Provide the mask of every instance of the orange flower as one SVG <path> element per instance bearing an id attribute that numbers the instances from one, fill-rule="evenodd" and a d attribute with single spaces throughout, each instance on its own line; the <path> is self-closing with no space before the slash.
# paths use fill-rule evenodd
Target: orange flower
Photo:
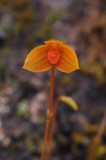
<path id="1" fill-rule="evenodd" d="M 78 61 L 77 57 L 75 53 L 72 49 L 72 48 L 64 44 L 58 40 L 48 40 L 50 41 L 45 41 L 45 45 L 43 45 L 33 48 L 26 58 L 25 63 L 23 67 L 25 69 L 27 69 L 34 72 L 39 72 L 47 70 L 53 67 L 54 66 L 59 70 L 63 72 L 69 73 L 75 70 L 79 69 Z"/>
<path id="2" fill-rule="evenodd" d="M 26 58 L 25 63 L 23 67 L 24 68 L 34 72 L 39 72 L 47 70 L 51 68 L 51 77 L 50 92 L 50 96 L 49 103 L 46 126 L 44 139 L 42 152 L 40 160 L 44 160 L 44 158 L 49 159 L 50 155 L 51 149 L 49 149 L 47 152 L 46 149 L 47 145 L 46 147 L 47 141 L 49 145 L 48 147 L 52 146 L 51 145 L 52 140 L 54 131 L 53 126 L 54 128 L 55 121 L 54 114 L 56 114 L 55 110 L 53 108 L 53 98 L 54 80 L 54 67 L 55 67 L 59 70 L 64 72 L 69 73 L 77 69 L 79 69 L 78 60 L 76 55 L 72 48 L 68 46 L 57 40 L 48 40 L 50 41 L 45 41 L 45 45 L 43 45 L 36 47 L 30 52 Z M 49 136 L 49 132 L 50 130 L 50 134 Z M 44 156 L 46 155 L 47 157 Z M 53 124 L 52 122 L 53 120 Z M 44 152 L 46 151 L 46 153 Z"/>

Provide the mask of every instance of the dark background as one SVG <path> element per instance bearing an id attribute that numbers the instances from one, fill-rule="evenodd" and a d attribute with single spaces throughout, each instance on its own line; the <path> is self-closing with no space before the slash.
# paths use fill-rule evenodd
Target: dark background
<path id="1" fill-rule="evenodd" d="M 43 44 L 45 40 L 53 39 L 57 39 L 72 47 L 75 51 L 78 57 L 80 66 L 80 70 L 74 72 L 70 74 L 63 73 L 59 71 L 55 70 L 55 81 L 54 100 L 61 95 L 65 95 L 73 97 L 80 109 L 76 112 L 63 103 L 59 103 L 53 145 L 51 160 L 105 160 L 106 140 L 105 111 L 106 113 L 106 55 L 105 51 L 106 31 L 106 15 L 105 0 L 28 0 L 1 0 L 0 3 L 0 160 L 39 160 L 42 148 L 45 126 L 47 108 L 49 101 L 50 77 L 50 70 L 39 73 L 33 73 L 23 69 L 22 68 L 26 56 L 33 47 Z M 103 130 L 101 134 L 98 134 L 99 130 Z"/>

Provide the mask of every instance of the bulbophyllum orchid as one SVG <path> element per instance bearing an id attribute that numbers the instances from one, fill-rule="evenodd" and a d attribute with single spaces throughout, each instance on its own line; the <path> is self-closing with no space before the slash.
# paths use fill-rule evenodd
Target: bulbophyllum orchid
<path id="1" fill-rule="evenodd" d="M 79 66 L 77 57 L 75 53 L 72 48 L 67 45 L 64 44 L 58 40 L 48 40 L 50 41 L 45 41 L 45 44 L 40 46 L 36 47 L 33 49 L 31 51 L 27 56 L 25 60 L 25 62 L 23 68 L 33 72 L 38 72 L 45 71 L 49 69 L 51 69 L 51 78 L 50 93 L 49 108 L 48 106 L 47 118 L 45 134 L 43 146 L 42 152 L 40 160 L 44 160 L 45 152 L 46 147 L 47 149 L 47 142 L 50 124 L 52 122 L 53 112 L 53 97 L 54 79 L 54 69 L 56 68 L 61 71 L 67 73 L 73 72 L 74 71 L 80 68 L 79 67 Z M 48 157 L 50 156 L 46 156 L 46 160 L 48 160 Z"/>

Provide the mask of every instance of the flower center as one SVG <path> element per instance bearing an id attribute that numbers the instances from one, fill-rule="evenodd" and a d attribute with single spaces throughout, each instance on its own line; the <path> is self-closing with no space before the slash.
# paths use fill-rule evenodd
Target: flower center
<path id="1" fill-rule="evenodd" d="M 59 60 L 60 57 L 59 48 L 57 48 L 54 50 L 51 48 L 49 48 L 48 55 L 47 54 L 48 59 L 51 64 L 57 64 Z"/>

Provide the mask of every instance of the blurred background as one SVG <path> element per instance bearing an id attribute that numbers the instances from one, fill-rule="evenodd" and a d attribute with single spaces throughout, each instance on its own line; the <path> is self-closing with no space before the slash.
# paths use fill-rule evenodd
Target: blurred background
<path id="1" fill-rule="evenodd" d="M 25 58 L 31 49 L 39 45 L 43 44 L 45 40 L 53 39 L 57 39 L 72 47 L 75 51 L 78 57 L 80 65 L 80 69 L 70 74 L 66 74 L 56 70 L 55 73 L 55 81 L 54 102 L 57 96 L 64 95 L 73 97 L 80 109 L 76 112 L 63 103 L 59 103 L 52 151 L 51 160 L 106 160 L 106 127 L 105 125 L 106 115 L 106 55 L 105 51 L 106 45 L 105 46 L 106 39 L 106 5 L 105 0 L 45 0 L 1 0 L 0 3 L 0 160 L 39 160 L 41 152 L 45 128 L 46 116 L 49 96 L 50 82 L 50 70 L 39 73 L 33 73 L 23 69 L 22 68 Z"/>

